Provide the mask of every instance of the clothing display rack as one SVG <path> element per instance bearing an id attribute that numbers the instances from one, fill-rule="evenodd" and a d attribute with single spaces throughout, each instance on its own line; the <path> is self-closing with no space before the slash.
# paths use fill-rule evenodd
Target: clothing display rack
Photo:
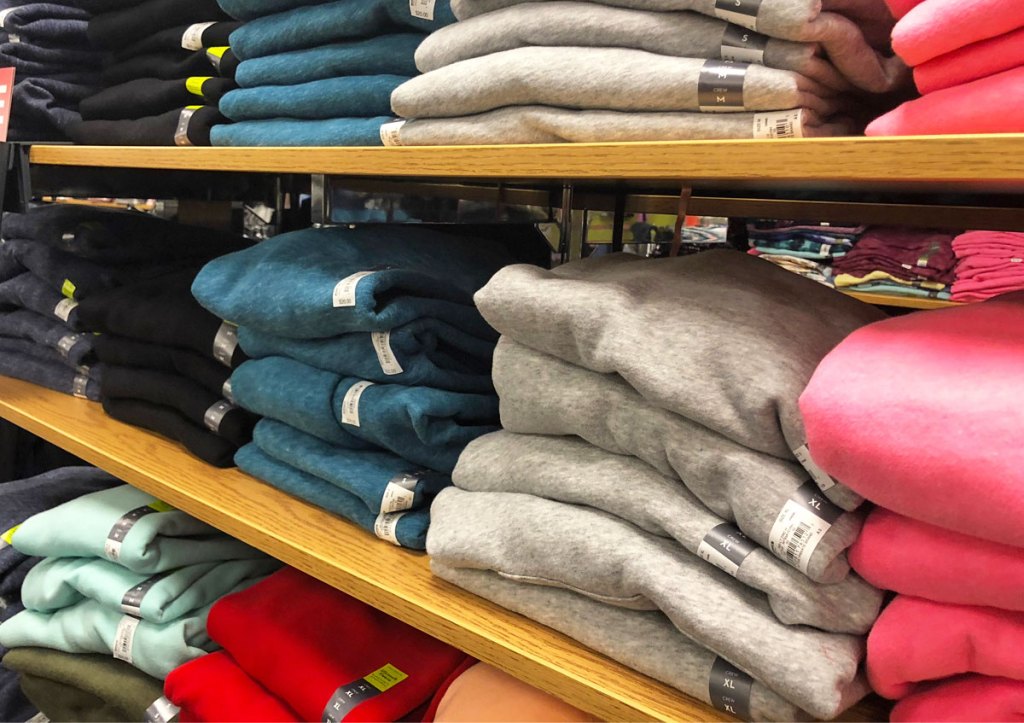
<path id="1" fill-rule="evenodd" d="M 80 168 L 201 173 L 224 176 L 230 173 L 313 176 L 314 213 L 322 175 L 332 183 L 415 189 L 456 198 L 497 198 L 499 203 L 542 202 L 565 211 L 595 209 L 623 212 L 652 208 L 661 213 L 786 218 L 1017 230 L 1024 228 L 1024 136 L 1018 135 L 717 141 L 519 146 L 356 148 L 256 148 L 33 146 L 27 151 L 28 165 L 51 179 Z M 255 547 L 419 629 L 605 720 L 728 721 L 727 715 L 590 650 L 570 638 L 431 576 L 426 556 L 388 545 L 348 522 L 279 491 L 235 469 L 213 469 L 168 440 L 110 419 L 98 405 L 0 376 L 0 416 L 137 487 Z M 852 293 L 863 301 L 883 306 L 927 309 L 956 305 L 946 301 Z M 887 704 L 872 696 L 838 720 L 884 720 Z M 573 257 L 570 223 L 563 221 L 563 256 Z"/>

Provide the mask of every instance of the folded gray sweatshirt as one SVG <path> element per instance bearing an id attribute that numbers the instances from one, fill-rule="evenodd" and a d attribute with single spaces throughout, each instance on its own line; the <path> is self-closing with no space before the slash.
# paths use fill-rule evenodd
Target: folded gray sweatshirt
<path id="1" fill-rule="evenodd" d="M 645 259 L 630 254 L 615 254 L 568 263 L 550 271 L 523 264 L 502 268 L 474 298 L 485 320 L 501 333 L 535 349 L 598 372 L 617 373 L 651 403 L 691 419 L 749 447 L 784 459 L 805 456 L 806 438 L 797 401 L 821 359 L 853 330 L 886 317 L 878 309 L 741 252 L 722 250 L 675 258 Z M 846 509 L 854 509 L 860 499 L 844 487 L 832 484 L 810 461 L 804 464 L 833 501 Z"/>
<path id="2" fill-rule="evenodd" d="M 478 438 L 466 447 L 452 476 L 457 487 L 472 492 L 515 492 L 598 509 L 628 521 L 655 535 L 674 539 L 688 551 L 732 575 L 741 582 L 766 594 L 773 612 L 782 623 L 810 625 L 831 632 L 866 634 L 881 610 L 882 593 L 852 573 L 841 583 L 829 585 L 816 584 L 745 537 L 739 530 L 709 510 L 676 479 L 670 479 L 637 458 L 610 453 L 577 438 L 517 434 L 501 431 Z"/>
<path id="3" fill-rule="evenodd" d="M 636 611 L 606 605 L 567 590 L 518 583 L 487 571 L 451 567 L 434 558 L 430 567 L 434 574 L 460 587 L 552 628 L 629 667 L 675 688 L 707 705 L 715 705 L 710 692 L 713 686 L 712 669 L 719 657 L 680 634 L 660 612 Z M 751 681 L 749 696 L 744 696 L 744 702 L 748 702 L 748 721 L 805 721 L 813 718 L 756 680 Z M 725 711 L 720 703 L 716 708 Z"/>
<path id="4" fill-rule="evenodd" d="M 630 111 L 700 111 L 729 112 L 783 110 L 803 107 L 828 115 L 840 109 L 834 91 L 795 72 L 742 63 L 667 56 L 626 48 L 557 47 L 522 47 L 457 62 L 411 79 L 392 91 L 391 108 L 400 116 L 410 118 L 462 116 L 516 105 L 546 105 L 570 108 Z"/>
<path id="5" fill-rule="evenodd" d="M 501 423 L 508 431 L 527 434 L 576 435 L 609 452 L 638 457 L 664 475 L 678 479 L 717 516 L 736 525 L 750 539 L 818 582 L 834 583 L 843 580 L 850 570 L 844 551 L 856 540 L 863 520 L 860 513 L 845 513 L 826 500 L 819 500 L 821 510 L 793 507 L 810 485 L 806 471 L 798 465 L 744 447 L 684 417 L 653 406 L 615 374 L 599 374 L 530 349 L 503 336 L 494 356 L 493 377 L 499 394 Z M 791 544 L 802 523 L 821 529 L 823 517 L 793 515 L 802 510 L 821 513 L 832 522 L 817 541 L 804 537 L 805 545 Z"/>
<path id="6" fill-rule="evenodd" d="M 602 4 L 639 10 L 672 12 L 691 11 L 722 19 L 768 36 L 795 41 L 821 43 L 833 65 L 852 83 L 863 90 L 878 93 L 891 91 L 908 82 L 910 72 L 899 58 L 885 56 L 874 50 L 857 21 L 849 19 L 857 13 L 842 14 L 823 10 L 821 0 L 596 0 Z M 509 6 L 522 3 L 527 0 L 451 0 L 452 11 L 460 21 Z M 877 36 L 876 21 L 868 24 L 871 32 Z"/>
<path id="7" fill-rule="evenodd" d="M 637 610 L 660 609 L 685 636 L 737 665 L 799 707 L 821 718 L 835 717 L 850 701 L 850 692 L 860 688 L 857 670 L 865 648 L 864 638 L 820 631 L 806 626 L 785 626 L 774 617 L 764 596 L 706 564 L 668 540 L 651 535 L 626 522 L 602 512 L 522 494 L 491 492 L 468 492 L 453 487 L 441 492 L 432 504 L 427 553 L 446 565 L 494 571 L 512 580 L 572 590 L 602 602 Z"/>
<path id="8" fill-rule="evenodd" d="M 631 48 L 668 56 L 741 61 L 794 71 L 836 89 L 849 89 L 849 84 L 822 55 L 818 44 L 793 42 L 768 37 L 722 20 L 691 12 L 662 13 L 625 9 L 589 2 L 559 0 L 514 5 L 439 29 L 426 38 L 416 51 L 416 66 L 424 73 L 462 60 L 526 46 Z"/>
<path id="9" fill-rule="evenodd" d="M 575 110 L 543 106 L 512 106 L 474 115 L 451 118 L 427 118 L 389 124 L 398 130 L 392 135 L 384 134 L 388 144 L 409 146 L 554 143 L 567 142 L 611 142 L 809 137 L 829 137 L 852 134 L 853 126 L 846 121 L 833 119 L 826 123 L 811 111 L 801 109 L 760 113 L 632 112 L 593 110 Z"/>

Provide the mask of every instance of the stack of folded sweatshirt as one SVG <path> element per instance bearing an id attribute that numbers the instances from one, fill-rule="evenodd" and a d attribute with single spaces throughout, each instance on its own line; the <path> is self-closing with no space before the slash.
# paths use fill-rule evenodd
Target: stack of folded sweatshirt
<path id="1" fill-rule="evenodd" d="M 182 721 L 382 721 L 421 720 L 439 689 L 471 661 L 463 653 L 319 581 L 288 567 L 243 591 L 227 596 L 213 606 L 208 619 L 209 634 L 224 650 L 201 658 L 173 671 L 165 683 L 166 699 L 180 710 Z"/>
<path id="2" fill-rule="evenodd" d="M 810 224 L 793 221 L 755 220 L 747 223 L 747 231 L 751 255 L 758 256 L 783 268 L 828 286 L 834 285 L 832 262 L 846 255 L 866 229 L 862 226 L 844 227 L 821 224 Z"/>
<path id="3" fill-rule="evenodd" d="M 867 129 L 867 135 L 910 135 L 1024 132 L 1024 117 L 1020 111 L 1024 106 L 1024 6 L 1015 0 L 885 0 L 898 19 L 892 34 L 892 47 L 914 70 L 914 79 L 922 97 L 909 101 L 871 123 Z"/>
<path id="4" fill-rule="evenodd" d="M 833 262 L 833 280 L 836 287 L 843 290 L 949 300 L 955 273 L 957 259 L 952 246 L 953 232 L 895 227 L 872 227 L 861 235 L 852 249 Z"/>
<path id="5" fill-rule="evenodd" d="M 223 96 L 219 111 L 237 124 L 220 126 L 212 134 L 213 145 L 382 145 L 382 127 L 392 121 L 391 92 L 417 72 L 413 56 L 425 34 L 454 21 L 447 0 L 416 1 L 400 0 L 221 0 L 221 7 L 231 16 L 247 22 L 230 36 L 232 50 L 240 61 L 236 75 L 240 88 Z"/>
<path id="6" fill-rule="evenodd" d="M 817 364 L 848 333 L 882 316 L 874 309 L 737 251 L 712 251 L 692 256 L 653 260 L 618 254 L 567 264 L 550 272 L 517 265 L 500 271 L 475 297 L 483 317 L 502 333 L 492 370 L 504 429 L 471 442 L 452 475 L 456 487 L 440 493 L 432 506 L 428 548 L 435 574 L 564 632 L 597 650 L 727 712 L 753 719 L 833 718 L 864 694 L 867 686 L 857 673 L 866 634 L 881 606 L 881 593 L 850 572 L 844 550 L 856 539 L 861 522 L 858 497 L 820 473 L 808 454 L 796 401 Z"/>
<path id="7" fill-rule="evenodd" d="M 235 87 L 233 76 L 237 64 L 228 48 L 228 35 L 240 25 L 231 21 L 214 0 L 146 0 L 142 2 L 124 2 L 120 6 L 93 17 L 88 23 L 88 38 L 93 47 L 110 53 L 110 60 L 102 74 L 102 89 L 86 98 L 81 103 L 81 121 L 72 125 L 68 133 L 75 142 L 90 144 L 147 145 L 209 145 L 211 128 L 226 121 L 217 111 L 217 103 L 223 94 Z"/>
<path id="8" fill-rule="evenodd" d="M 1024 290 L 1024 233 L 982 231 L 970 231 L 957 236 L 953 241 L 953 250 L 957 257 L 956 278 L 952 287 L 952 300 L 957 301 L 982 301 L 1001 294 Z"/>
<path id="9" fill-rule="evenodd" d="M 99 654 L 123 661 L 151 678 L 149 688 L 177 667 L 218 647 L 206 631 L 206 618 L 213 603 L 226 594 L 244 588 L 277 569 L 281 564 L 139 490 L 123 485 L 85 495 L 29 518 L 11 534 L 11 545 L 22 554 L 44 558 L 25 576 L 21 591 L 23 611 L 0 624 L 0 644 L 9 649 L 44 648 L 75 655 Z M 67 687 L 69 683 L 35 671 L 26 689 L 34 703 L 50 716 L 48 689 Z M 32 662 L 11 664 L 27 668 Z"/>
<path id="10" fill-rule="evenodd" d="M 474 307 L 472 296 L 498 268 L 513 261 L 503 246 L 488 239 L 453 235 L 415 226 L 368 227 L 309 229 L 279 236 L 251 248 L 210 262 L 197 277 L 192 290 L 202 306 L 239 324 L 240 348 L 255 360 L 242 364 L 230 377 L 231 394 L 240 406 L 262 416 L 250 443 L 234 459 L 243 470 L 279 488 L 351 520 L 394 544 L 423 549 L 431 499 L 445 485 L 465 444 L 498 428 L 498 403 L 490 380 L 490 366 L 496 335 Z"/>
<path id="11" fill-rule="evenodd" d="M 100 72 L 105 56 L 89 47 L 86 37 L 86 28 L 90 15 L 88 2 L 23 2 L 19 0 L 4 0 L 0 5 L 0 65 L 15 68 L 15 77 L 8 139 L 14 141 L 65 141 L 70 127 L 79 120 L 79 102 L 100 87 Z"/>
<path id="12" fill-rule="evenodd" d="M 82 466 L 58 469 L 28 479 L 11 481 L 0 485 L 0 583 L 0 624 L 22 610 L 21 595 L 22 584 L 29 571 L 39 562 L 39 558 L 30 557 L 11 546 L 10 542 L 17 527 L 35 514 L 57 506 L 74 498 L 114 486 L 119 483 L 114 478 L 96 469 Z M 7 721 L 25 721 L 35 714 L 36 710 L 20 692 L 17 675 L 8 670 L 0 669 L 0 719 Z M 0 657 L 7 651 L 0 644 Z"/>
<path id="13" fill-rule="evenodd" d="M 1024 294 L 1019 292 L 976 304 L 897 317 L 856 331 L 825 358 L 799 401 L 816 459 L 825 470 L 879 505 L 868 517 L 862 535 L 850 553 L 851 563 L 869 582 L 900 594 L 883 612 L 868 639 L 867 671 L 871 684 L 883 696 L 900 700 L 893 712 L 893 721 L 1019 720 L 1024 712 L 1024 675 L 1019 652 L 1024 639 L 1024 528 L 1024 452 L 1019 442 L 1024 394 L 1019 372 L 1024 346 Z"/>
<path id="14" fill-rule="evenodd" d="M 620 0 L 573 1 L 452 0 L 452 9 L 459 22 L 433 33 L 416 52 L 417 67 L 424 73 L 399 87 L 392 95 L 393 111 L 410 122 L 393 124 L 382 132 L 387 145 L 412 145 L 762 138 L 843 135 L 854 129 L 848 118 L 858 95 L 886 93 L 904 84 L 907 74 L 901 60 L 883 54 L 892 19 L 881 0 L 859 0 L 822 5 L 820 0 L 727 3 L 710 1 Z"/>

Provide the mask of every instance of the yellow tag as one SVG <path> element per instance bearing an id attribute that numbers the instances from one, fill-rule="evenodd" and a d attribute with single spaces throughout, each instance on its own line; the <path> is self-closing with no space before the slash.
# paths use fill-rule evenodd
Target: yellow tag
<path id="1" fill-rule="evenodd" d="M 209 56 L 213 56 L 219 59 L 230 49 L 229 46 L 219 46 L 217 47 L 213 47 L 206 49 L 206 54 Z"/>
<path id="2" fill-rule="evenodd" d="M 16 525 L 5 532 L 0 536 L 0 540 L 4 541 L 9 545 L 13 545 L 13 537 L 20 525 Z"/>
<path id="3" fill-rule="evenodd" d="M 213 76 L 205 76 L 203 77 L 190 77 L 186 79 L 186 88 L 189 93 L 201 97 L 203 97 L 202 87 L 206 80 L 210 80 Z"/>
<path id="4" fill-rule="evenodd" d="M 378 670 L 364 677 L 366 681 L 382 692 L 386 691 L 406 679 L 408 676 L 391 664 L 387 664 Z"/>
<path id="5" fill-rule="evenodd" d="M 69 279 L 65 279 L 63 282 L 61 291 L 64 296 L 70 299 L 74 299 L 74 297 L 76 290 L 76 285 Z"/>
<path id="6" fill-rule="evenodd" d="M 202 108 L 206 106 L 200 105 L 190 105 L 185 107 L 186 110 L 197 110 Z"/>
<path id="7" fill-rule="evenodd" d="M 158 500 L 154 502 L 149 504 L 148 507 L 158 512 L 166 512 L 175 511 L 176 508 L 165 502 Z"/>

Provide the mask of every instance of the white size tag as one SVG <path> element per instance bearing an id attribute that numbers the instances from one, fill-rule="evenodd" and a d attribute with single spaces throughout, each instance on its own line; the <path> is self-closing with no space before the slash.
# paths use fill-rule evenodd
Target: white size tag
<path id="1" fill-rule="evenodd" d="M 354 307 L 356 304 L 356 291 L 359 281 L 366 277 L 376 273 L 375 271 L 361 271 L 353 274 L 339 281 L 334 288 L 332 296 L 333 307 L 337 308 L 348 307 Z"/>
<path id="2" fill-rule="evenodd" d="M 25 723 L 50 723 L 50 719 L 46 715 L 42 713 L 38 713 L 27 721 Z"/>
<path id="3" fill-rule="evenodd" d="M 66 298 L 57 303 L 54 309 L 54 315 L 67 324 L 71 312 L 80 304 L 76 301 Z"/>
<path id="4" fill-rule="evenodd" d="M 346 393 L 342 401 L 341 418 L 342 423 L 358 427 L 360 426 L 359 407 L 361 396 L 368 387 L 374 384 L 368 381 L 361 381 L 352 385 Z"/>
<path id="5" fill-rule="evenodd" d="M 15 34 L 11 33 L 13 34 L 9 34 L 8 41 L 13 44 L 17 44 L 21 43 L 20 35 Z"/>
<path id="6" fill-rule="evenodd" d="M 113 562 L 119 562 L 120 552 L 123 544 L 120 540 L 108 538 L 104 544 L 104 556 L 109 560 Z"/>
<path id="7" fill-rule="evenodd" d="M 400 544 L 397 538 L 397 525 L 400 519 L 404 516 L 405 512 L 385 513 L 381 512 L 376 519 L 374 525 L 374 533 L 379 538 L 387 541 L 398 547 Z"/>
<path id="8" fill-rule="evenodd" d="M 753 138 L 762 139 L 802 138 L 802 110 L 797 110 L 760 113 L 755 113 L 753 123 Z"/>
<path id="9" fill-rule="evenodd" d="M 395 375 L 400 374 L 404 371 L 393 352 L 390 343 L 390 331 L 384 332 L 371 332 L 371 340 L 382 370 L 385 375 Z"/>
<path id="10" fill-rule="evenodd" d="M 139 619 L 129 615 L 124 615 L 118 624 L 113 649 L 113 657 L 131 664 L 133 661 L 132 650 L 134 638 L 136 632 L 140 621 Z"/>
<path id="11" fill-rule="evenodd" d="M 163 695 L 147 708 L 145 712 L 146 723 L 169 723 L 179 714 L 181 709 Z"/>
<path id="12" fill-rule="evenodd" d="M 405 120 L 398 120 L 382 124 L 380 128 L 380 137 L 382 144 L 386 147 L 398 147 L 403 145 L 401 141 L 401 130 L 406 122 Z"/>
<path id="13" fill-rule="evenodd" d="M 231 378 L 228 378 L 222 386 L 222 394 L 225 399 L 234 404 L 236 400 L 234 398 Z"/>
<path id="14" fill-rule="evenodd" d="M 836 486 L 836 481 L 816 464 L 811 456 L 808 446 L 805 444 L 793 450 L 795 457 L 811 476 L 820 489 L 825 491 Z"/>
<path id="15" fill-rule="evenodd" d="M 237 326 L 226 321 L 220 326 L 213 342 L 213 355 L 216 360 L 225 366 L 231 367 L 233 356 L 238 344 Z"/>
<path id="16" fill-rule="evenodd" d="M 181 48 L 194 51 L 203 49 L 202 36 L 206 29 L 216 24 L 216 21 L 193 24 L 184 31 L 181 40 Z"/>
<path id="17" fill-rule="evenodd" d="M 83 399 L 87 399 L 87 389 L 89 378 L 86 376 L 79 374 L 74 377 L 72 387 L 72 396 Z"/>
<path id="18" fill-rule="evenodd" d="M 817 546 L 836 520 L 842 515 L 843 511 L 828 500 L 812 481 L 808 481 L 795 491 L 787 501 L 780 512 L 769 534 L 769 548 L 777 557 L 806 574 L 808 570 L 811 558 Z"/>
<path id="19" fill-rule="evenodd" d="M 434 20 L 434 15 L 436 0 L 409 0 L 409 6 L 410 14 L 415 17 L 427 20 Z"/>
<path id="20" fill-rule="evenodd" d="M 0 11 L 0 28 L 4 28 L 7 16 L 18 7 L 10 7 Z"/>
<path id="21" fill-rule="evenodd" d="M 397 476 L 388 482 L 383 495 L 381 505 L 381 513 L 387 513 L 398 512 L 411 509 L 415 499 L 415 488 L 419 480 L 418 476 L 410 474 Z"/>

